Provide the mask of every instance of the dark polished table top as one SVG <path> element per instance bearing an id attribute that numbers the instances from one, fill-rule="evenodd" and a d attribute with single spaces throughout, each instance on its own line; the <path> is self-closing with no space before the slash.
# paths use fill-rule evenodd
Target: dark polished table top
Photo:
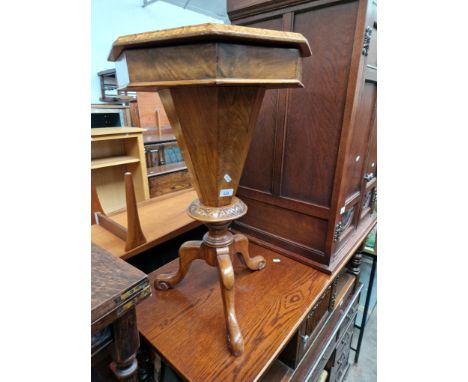
<path id="1" fill-rule="evenodd" d="M 129 310 L 134 307 L 137 303 L 151 294 L 151 290 L 148 278 L 144 273 L 122 260 L 114 256 L 100 247 L 92 243 L 91 249 L 91 324 L 93 333 L 103 328 L 122 316 Z"/>

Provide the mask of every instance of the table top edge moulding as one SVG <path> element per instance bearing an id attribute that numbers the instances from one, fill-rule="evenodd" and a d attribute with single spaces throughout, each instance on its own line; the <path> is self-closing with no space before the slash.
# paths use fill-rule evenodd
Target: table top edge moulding
<path id="1" fill-rule="evenodd" d="M 108 59 L 115 62 L 118 88 L 132 91 L 149 92 L 168 88 L 187 87 L 238 87 L 275 88 L 304 87 L 301 81 L 302 65 L 301 58 L 309 57 L 311 53 L 307 40 L 299 33 L 277 31 L 220 24 L 202 24 L 124 36 L 115 41 Z"/>
<path id="2" fill-rule="evenodd" d="M 274 43 L 278 45 L 293 47 L 300 50 L 302 57 L 309 57 L 312 53 L 308 42 L 300 33 L 290 32 L 281 32 L 270 30 L 255 28 L 249 28 L 232 25 L 209 23 L 201 24 L 154 31 L 127 35 L 119 37 L 113 44 L 108 57 L 108 61 L 117 61 L 124 49 L 132 49 L 146 47 L 165 46 L 169 44 L 180 44 L 197 41 L 226 42 L 252 43 L 258 45 Z"/>

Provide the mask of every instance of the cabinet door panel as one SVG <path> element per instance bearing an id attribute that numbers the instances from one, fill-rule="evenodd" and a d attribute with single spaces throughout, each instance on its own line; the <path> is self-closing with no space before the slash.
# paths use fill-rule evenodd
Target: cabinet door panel
<path id="1" fill-rule="evenodd" d="M 277 114 L 279 90 L 266 90 L 262 105 L 260 110 L 256 127 L 254 131 L 252 141 L 245 165 L 240 185 L 269 193 L 272 193 L 274 154 L 275 137 L 277 121 Z M 282 30 L 283 25 L 281 17 L 273 19 L 244 25 L 251 27 L 278 30 Z"/>
<path id="2" fill-rule="evenodd" d="M 360 190 L 364 167 L 368 150 L 369 136 L 370 130 L 374 120 L 374 114 L 376 106 L 377 87 L 375 83 L 366 81 L 362 89 L 356 115 L 356 119 L 353 128 L 353 133 L 351 139 L 350 149 L 345 164 L 345 200 L 349 198 Z"/>
<path id="3" fill-rule="evenodd" d="M 368 155 L 366 163 L 366 169 L 365 174 L 369 177 L 376 178 L 377 174 L 377 122 L 375 114 L 373 119 L 369 142 L 369 146 Z"/>
<path id="4" fill-rule="evenodd" d="M 330 207 L 333 183 L 345 105 L 355 25 L 357 14 L 358 2 L 351 2 L 310 10 L 294 15 L 294 32 L 302 33 L 309 41 L 313 55 L 303 61 L 303 80 L 304 88 L 289 91 L 282 180 L 282 196 Z"/>

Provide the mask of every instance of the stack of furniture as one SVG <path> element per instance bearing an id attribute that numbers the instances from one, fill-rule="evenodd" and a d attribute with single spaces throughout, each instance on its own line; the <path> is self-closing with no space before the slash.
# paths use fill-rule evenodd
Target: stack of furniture
<path id="1" fill-rule="evenodd" d="M 119 105 L 123 102 L 130 102 L 135 99 L 135 95 L 127 93 L 125 90 L 118 89 L 115 73 L 115 69 L 107 69 L 97 73 L 100 81 L 100 89 L 101 93 L 100 100 L 102 102 L 111 103 Z"/>

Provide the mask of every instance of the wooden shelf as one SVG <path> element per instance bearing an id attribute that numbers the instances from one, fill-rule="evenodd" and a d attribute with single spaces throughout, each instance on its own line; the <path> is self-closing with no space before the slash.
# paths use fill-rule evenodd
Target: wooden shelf
<path id="1" fill-rule="evenodd" d="M 91 132 L 91 137 L 105 136 L 109 135 L 122 134 L 126 134 L 141 133 L 145 131 L 146 131 L 146 129 L 133 127 L 104 127 L 102 128 L 93 128 Z M 104 105 L 107 106 L 109 105 Z"/>
<path id="2" fill-rule="evenodd" d="M 105 158 L 93 159 L 91 161 L 91 170 L 110 167 L 115 166 L 132 163 L 136 163 L 140 161 L 140 158 L 126 155 L 110 157 Z"/>
<path id="3" fill-rule="evenodd" d="M 152 177 L 170 173 L 185 170 L 187 169 L 185 162 L 178 162 L 176 163 L 172 163 L 148 168 L 148 177 Z"/>
<path id="4" fill-rule="evenodd" d="M 125 196 L 124 173 L 128 171 L 132 173 L 135 191 L 136 200 L 140 202 L 149 198 L 149 193 L 147 173 L 143 141 L 143 129 L 131 127 L 122 127 L 118 128 L 91 128 L 91 168 L 93 179 L 100 202 L 105 214 L 107 214 L 125 207 Z"/>

